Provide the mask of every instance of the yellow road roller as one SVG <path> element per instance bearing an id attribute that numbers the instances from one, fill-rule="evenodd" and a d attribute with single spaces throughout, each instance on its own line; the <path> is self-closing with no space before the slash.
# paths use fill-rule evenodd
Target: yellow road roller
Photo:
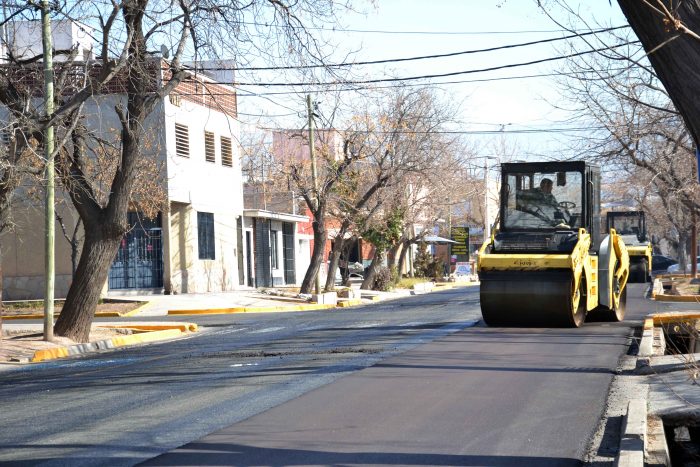
<path id="1" fill-rule="evenodd" d="M 647 235 L 645 216 L 644 211 L 609 211 L 606 215 L 606 224 L 608 233 L 612 228 L 621 236 L 627 248 L 628 254 L 630 258 L 630 266 L 629 283 L 644 283 L 650 281 L 650 272 L 652 269 L 652 244 Z"/>
<path id="2" fill-rule="evenodd" d="M 623 239 L 612 228 L 608 234 L 601 233 L 600 194 L 600 168 L 581 161 L 565 162 L 501 163 L 500 207 L 497 226 L 479 250 L 477 266 L 480 282 L 480 300 L 483 319 L 488 326 L 559 327 L 579 327 L 587 320 L 622 321 L 625 313 L 626 285 L 629 273 L 629 257 Z"/>

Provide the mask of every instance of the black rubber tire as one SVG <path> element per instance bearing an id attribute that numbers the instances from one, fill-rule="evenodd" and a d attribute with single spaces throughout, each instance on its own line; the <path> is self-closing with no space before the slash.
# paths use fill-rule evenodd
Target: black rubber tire
<path id="1" fill-rule="evenodd" d="M 630 258 L 630 272 L 628 282 L 633 283 L 645 283 L 648 281 L 649 273 L 649 268 L 647 259 L 645 258 L 637 259 L 640 257 L 636 257 L 635 259 Z"/>
<path id="2" fill-rule="evenodd" d="M 626 304 L 627 286 L 622 290 L 618 307 L 613 306 L 613 309 L 601 305 L 588 313 L 587 321 L 592 322 L 622 322 L 626 313 Z"/>

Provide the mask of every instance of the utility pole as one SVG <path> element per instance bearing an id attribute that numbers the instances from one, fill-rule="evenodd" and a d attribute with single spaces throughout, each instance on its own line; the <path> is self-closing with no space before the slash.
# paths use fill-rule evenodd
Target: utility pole
<path id="1" fill-rule="evenodd" d="M 691 232 L 691 278 L 695 279 L 697 276 L 697 263 L 698 251 L 697 238 L 698 234 L 697 227 L 697 218 L 696 211 L 693 207 L 691 218 L 692 225 Z M 698 184 L 698 178 L 700 175 L 700 168 L 698 165 L 700 162 L 700 149 L 696 147 L 695 176 L 695 180 Z"/>
<path id="2" fill-rule="evenodd" d="M 319 204 L 318 195 L 319 191 L 318 184 L 317 171 L 315 153 L 314 124 L 312 103 L 310 95 L 307 95 L 308 130 L 309 136 L 309 145 L 311 165 L 312 180 L 314 192 L 314 212 L 318 209 Z M 316 273 L 315 280 L 315 291 L 318 296 L 321 289 L 320 266 Z M 317 221 L 323 222 L 323 219 L 317 219 Z"/>
<path id="3" fill-rule="evenodd" d="M 53 156 L 54 146 L 54 126 L 49 126 L 45 129 L 44 142 L 44 153 L 46 161 L 45 226 L 45 288 L 44 311 L 44 341 L 53 341 L 54 309 L 55 254 L 55 209 L 54 160 Z M 42 35 L 44 82 L 44 100 L 46 117 L 51 117 L 54 111 L 54 83 L 52 54 L 53 48 L 49 4 L 48 0 L 41 0 Z"/>
<path id="4" fill-rule="evenodd" d="M 452 206 L 451 199 L 448 198 L 448 239 L 453 240 L 452 227 Z M 448 246 L 448 278 L 452 272 L 452 243 L 448 243 L 447 248 Z"/>
<path id="5" fill-rule="evenodd" d="M 484 241 L 487 241 L 490 237 L 491 234 L 489 220 L 490 216 L 489 203 L 489 162 L 488 164 L 489 158 L 487 157 L 485 158 L 484 175 L 484 228 L 483 235 Z"/>

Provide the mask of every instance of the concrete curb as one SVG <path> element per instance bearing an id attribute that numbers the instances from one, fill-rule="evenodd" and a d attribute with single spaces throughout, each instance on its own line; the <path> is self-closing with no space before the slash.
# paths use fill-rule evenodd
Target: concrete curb
<path id="1" fill-rule="evenodd" d="M 663 334 L 659 335 L 655 331 L 655 326 L 659 325 L 700 319 L 700 312 L 667 312 L 663 313 L 650 314 L 644 321 L 642 336 L 640 341 L 638 354 L 637 369 L 641 369 L 650 365 L 650 357 L 656 355 L 654 345 L 658 337 L 661 343 L 661 349 L 665 349 Z M 645 369 L 637 373 L 640 374 L 645 374 Z"/>
<path id="2" fill-rule="evenodd" d="M 654 300 L 658 301 L 669 302 L 681 302 L 690 303 L 695 302 L 700 303 L 700 296 L 692 295 L 668 295 L 663 294 L 659 295 L 654 295 Z"/>
<path id="3" fill-rule="evenodd" d="M 194 323 L 174 323 L 162 324 L 140 323 L 129 323 L 122 325 L 99 325 L 100 328 L 117 329 L 129 329 L 138 332 L 146 332 L 173 329 L 178 329 L 182 332 L 196 332 L 198 329 L 198 325 Z"/>
<path id="4" fill-rule="evenodd" d="M 654 323 L 653 319 L 649 318 L 644 320 L 642 336 L 639 346 L 638 357 L 649 357 L 653 355 L 653 341 Z"/>
<path id="5" fill-rule="evenodd" d="M 696 302 L 700 303 L 700 295 L 670 295 L 664 294 L 663 284 L 661 280 L 663 278 L 686 277 L 690 277 L 687 275 L 668 275 L 666 276 L 657 276 L 654 280 L 651 295 L 652 299 L 656 301 L 670 302 L 691 303 Z"/>
<path id="6" fill-rule="evenodd" d="M 662 282 L 660 278 L 656 277 L 653 281 L 651 289 L 651 298 L 654 299 L 659 295 L 663 295 L 663 291 L 664 291 Z"/>
<path id="7" fill-rule="evenodd" d="M 192 325 L 189 323 L 178 323 L 174 326 L 164 325 L 152 325 L 153 328 L 160 327 L 160 330 L 147 331 L 136 334 L 122 336 L 118 336 L 108 339 L 92 342 L 48 349 L 37 350 L 29 360 L 31 362 L 38 362 L 72 356 L 80 355 L 101 350 L 113 349 L 120 347 L 151 342 L 179 337 L 185 333 L 181 328 L 192 329 L 197 329 L 196 325 Z M 114 328 L 121 328 L 121 326 L 104 326 Z M 123 328 L 129 328 L 127 325 Z"/>
<path id="8" fill-rule="evenodd" d="M 628 410 L 623 423 L 621 434 L 619 453 L 613 465 L 623 467 L 643 467 L 647 461 L 651 465 L 671 465 L 669 452 L 662 421 L 657 415 L 647 413 L 647 394 L 643 399 L 634 399 L 629 401 Z M 644 321 L 643 333 L 641 338 L 636 366 L 634 373 L 638 375 L 658 374 L 677 370 L 685 365 L 676 363 L 652 366 L 652 358 L 657 354 L 661 355 L 665 346 L 663 332 L 655 326 L 677 322 L 700 319 L 700 312 L 666 312 L 650 314 Z"/>
<path id="9" fill-rule="evenodd" d="M 168 310 L 168 315 L 188 315 L 211 314 L 253 313 L 276 312 L 310 311 L 331 309 L 337 307 L 334 305 L 319 305 L 313 304 L 311 305 L 281 306 L 263 307 L 241 307 L 223 308 L 201 309 Z"/>
<path id="10" fill-rule="evenodd" d="M 614 463 L 615 467 L 643 467 L 647 436 L 647 408 L 645 399 L 634 399 L 629 401 L 627 412 L 623 421 L 621 433 L 620 449 Z"/>

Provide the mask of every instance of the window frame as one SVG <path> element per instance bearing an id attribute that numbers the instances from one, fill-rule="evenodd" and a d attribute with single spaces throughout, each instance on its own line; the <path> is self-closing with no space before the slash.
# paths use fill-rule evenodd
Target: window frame
<path id="1" fill-rule="evenodd" d="M 278 237 L 278 230 L 270 229 L 270 249 L 271 269 L 276 270 L 280 269 L 279 268 L 278 247 L 277 243 Z"/>
<path id="2" fill-rule="evenodd" d="M 188 158 L 190 157 L 189 127 L 187 125 L 179 123 L 175 123 L 175 152 L 177 156 Z"/>
<path id="3" fill-rule="evenodd" d="M 215 230 L 214 213 L 197 211 L 198 253 L 198 258 L 201 260 L 216 260 L 215 249 Z"/>
<path id="4" fill-rule="evenodd" d="M 224 136 L 221 136 L 220 139 L 221 163 L 222 166 L 229 167 L 233 167 L 233 153 L 232 138 Z"/>
<path id="5" fill-rule="evenodd" d="M 216 140 L 214 132 L 204 130 L 204 145 L 205 161 L 211 163 L 216 163 Z"/>

